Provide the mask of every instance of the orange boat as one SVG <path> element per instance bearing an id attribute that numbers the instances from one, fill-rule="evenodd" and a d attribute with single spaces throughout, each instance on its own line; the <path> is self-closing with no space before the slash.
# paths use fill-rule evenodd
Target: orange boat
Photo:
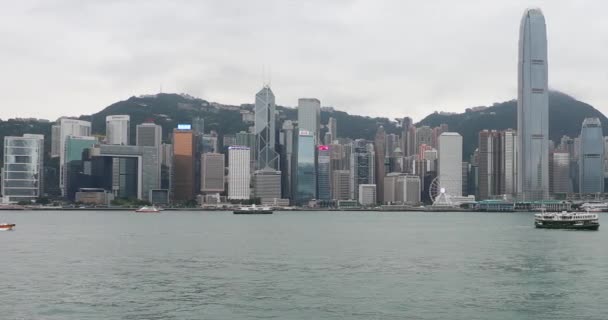
<path id="1" fill-rule="evenodd" d="M 0 224 L 0 231 L 12 231 L 16 225 L 15 224 L 1 223 Z"/>

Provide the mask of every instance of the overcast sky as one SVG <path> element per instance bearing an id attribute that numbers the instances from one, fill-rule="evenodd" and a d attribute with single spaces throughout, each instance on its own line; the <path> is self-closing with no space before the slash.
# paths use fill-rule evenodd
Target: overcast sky
<path id="1" fill-rule="evenodd" d="M 211 101 L 229 104 L 252 103 L 267 74 L 279 105 L 294 106 L 298 97 L 316 97 L 326 106 L 332 106 L 355 114 L 392 117 L 412 116 L 417 121 L 434 110 L 461 112 L 467 107 L 485 105 L 515 98 L 518 30 L 521 16 L 527 6 L 540 6 L 547 20 L 549 54 L 549 86 L 593 105 L 603 112 L 608 111 L 608 5 L 605 1 L 515 1 L 431 0 L 427 1 L 275 0 L 160 1 L 146 0 L 20 0 L 4 2 L 0 15 L 0 118 L 19 117 L 39 117 L 53 120 L 62 115 L 89 114 L 134 95 L 157 93 L 162 85 L 163 92 L 187 93 Z"/>

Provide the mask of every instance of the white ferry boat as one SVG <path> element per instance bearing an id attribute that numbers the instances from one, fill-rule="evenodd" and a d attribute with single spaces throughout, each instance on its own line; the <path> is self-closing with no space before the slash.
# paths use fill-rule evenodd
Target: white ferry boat
<path id="1" fill-rule="evenodd" d="M 135 211 L 135 212 L 140 213 L 157 213 L 161 211 L 160 209 L 155 206 L 144 206 L 136 210 Z"/>
<path id="2" fill-rule="evenodd" d="M 257 207 L 255 204 L 251 206 L 244 206 L 237 209 L 232 212 L 235 214 L 272 214 L 273 210 L 269 207 L 266 206 L 262 207 Z"/>
<path id="3" fill-rule="evenodd" d="M 562 211 L 561 213 L 551 212 L 546 212 L 535 214 L 535 228 L 556 229 L 590 230 L 599 230 L 599 218 L 596 213 L 586 212 L 572 212 Z"/>

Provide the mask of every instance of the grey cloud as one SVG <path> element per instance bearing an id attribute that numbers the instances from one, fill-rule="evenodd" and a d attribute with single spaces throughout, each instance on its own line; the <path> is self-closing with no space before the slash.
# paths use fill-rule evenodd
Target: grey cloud
<path id="1" fill-rule="evenodd" d="M 317 97 L 326 105 L 332 105 L 349 112 L 375 116 L 398 117 L 409 115 L 418 120 L 433 110 L 461 111 L 465 108 L 514 98 L 516 93 L 516 64 L 519 20 L 529 1 L 370 1 L 291 1 L 271 0 L 249 1 L 156 1 L 27 0 L 11 2 L 0 14 L 0 60 L 3 66 L 0 76 L 0 102 L 9 108 L 0 108 L 0 117 L 35 116 L 54 119 L 59 116 L 94 112 L 111 103 L 135 95 L 156 92 L 162 83 L 164 91 L 185 92 L 208 100 L 234 104 L 251 103 L 262 82 L 262 66 L 272 69 L 272 83 L 279 105 L 295 105 L 299 96 Z M 550 86 L 590 103 L 604 112 L 608 93 L 604 88 L 607 79 L 605 53 L 608 49 L 608 24 L 602 15 L 608 6 L 602 1 L 543 0 L 536 3 L 544 10 L 548 26 Z"/>

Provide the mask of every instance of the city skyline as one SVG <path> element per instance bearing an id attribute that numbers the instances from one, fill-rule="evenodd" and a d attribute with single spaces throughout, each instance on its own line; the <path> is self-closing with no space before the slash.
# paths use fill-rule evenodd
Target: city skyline
<path id="1" fill-rule="evenodd" d="M 530 3 L 520 1 L 496 3 L 459 3 L 456 9 L 448 1 L 429 4 L 405 4 L 387 1 L 378 5 L 372 2 L 324 4 L 325 13 L 314 16 L 307 14 L 319 5 L 312 4 L 294 8 L 279 3 L 268 24 L 253 24 L 261 10 L 244 3 L 241 9 L 231 5 L 191 4 L 172 4 L 170 8 L 191 9 L 182 19 L 168 18 L 169 25 L 144 24 L 143 36 L 138 38 L 120 26 L 127 22 L 133 25 L 160 17 L 171 11 L 159 6 L 126 2 L 115 4 L 63 1 L 52 4 L 33 1 L 24 3 L 11 3 L 0 21 L 4 25 L 23 25 L 1 44 L 0 56 L 11 63 L 1 83 L 6 90 L 4 103 L 15 108 L 0 111 L 0 118 L 37 116 L 52 120 L 61 115 L 75 115 L 91 113 L 118 100 L 134 95 L 159 92 L 183 92 L 212 101 L 235 105 L 248 102 L 251 91 L 270 78 L 279 95 L 276 101 L 282 105 L 295 105 L 299 96 L 315 96 L 326 104 L 358 115 L 401 117 L 405 114 L 417 120 L 433 110 L 452 112 L 514 98 L 516 73 L 512 66 L 516 64 L 517 26 L 513 22 Z M 551 87 L 588 102 L 605 112 L 606 93 L 601 87 L 604 43 L 592 40 L 608 34 L 599 17 L 605 6 L 602 2 L 587 2 L 583 5 L 557 1 L 536 2 L 551 19 L 551 29 L 548 35 L 552 66 Z M 276 43 L 283 43 L 280 50 L 270 40 L 268 46 L 244 58 L 238 49 L 266 38 L 277 38 Z M 325 37 L 311 39 L 301 31 L 327 27 Z M 227 22 L 223 19 L 236 10 L 246 12 L 241 21 Z M 216 27 L 220 38 L 199 27 L 199 19 Z M 434 21 L 422 32 L 407 32 L 420 21 Z M 48 42 L 54 33 L 66 34 L 66 42 Z M 54 20 L 42 32 L 34 33 L 42 22 Z M 73 23 L 86 18 L 86 28 L 73 28 Z M 209 41 L 203 50 L 195 50 L 202 39 Z M 461 84 L 462 70 L 467 70 L 467 84 Z M 170 36 L 175 32 L 182 34 L 185 42 Z M 31 49 L 41 45 L 48 47 L 43 51 Z M 365 90 L 371 83 L 377 88 L 373 91 Z M 586 48 L 586 50 L 564 50 L 571 47 Z M 138 13 L 136 21 L 131 21 L 135 9 Z M 327 19 L 340 12 L 340 19 Z M 406 107 L 401 103 L 405 96 L 409 100 Z M 284 29 L 285 20 L 294 22 Z M 146 46 L 136 45 L 138 40 L 145 42 Z M 15 55 L 20 49 L 27 54 Z M 376 55 L 367 54 L 373 49 Z"/>

